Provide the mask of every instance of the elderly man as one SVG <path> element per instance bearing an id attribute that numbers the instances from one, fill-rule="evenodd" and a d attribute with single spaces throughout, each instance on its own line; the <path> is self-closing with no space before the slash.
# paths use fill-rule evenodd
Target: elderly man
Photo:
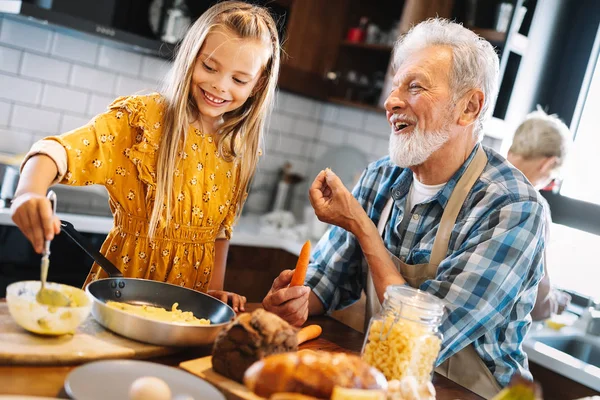
<path id="1" fill-rule="evenodd" d="M 537 193 L 522 174 L 494 151 L 484 148 L 478 143 L 483 121 L 488 114 L 497 88 L 499 59 L 490 44 L 462 26 L 442 19 L 432 19 L 417 25 L 397 43 L 394 53 L 395 71 L 392 90 L 385 104 L 391 129 L 389 156 L 369 165 L 351 195 L 332 171 L 321 171 L 310 188 L 310 199 L 318 218 L 333 225 L 316 246 L 306 279 L 307 287 L 287 287 L 292 271 L 282 272 L 263 301 L 264 307 L 295 324 L 302 324 L 308 316 L 347 307 L 359 299 L 364 289 L 367 296 L 367 319 L 379 308 L 387 286 L 407 284 L 433 294 L 444 301 L 446 309 L 441 328 L 443 340 L 436 370 L 484 397 L 492 397 L 516 372 L 530 377 L 521 343 L 531 323 L 530 314 L 542 274 L 544 211 Z"/>
<path id="2" fill-rule="evenodd" d="M 536 111 L 530 113 L 520 125 L 515 132 L 512 143 L 507 156 L 508 161 L 518 168 L 537 189 L 541 189 L 548 185 L 553 177 L 557 176 L 565 160 L 572 137 L 570 130 L 556 115 L 548 115 L 539 107 Z M 552 288 L 547 270 L 545 270 L 545 275 L 539 285 L 535 306 L 531 314 L 533 320 L 542 320 L 548 318 L 554 313 L 559 314 L 567 307 L 571 299 L 568 294 Z M 548 242 L 549 232 L 551 224 L 550 207 L 542 197 L 546 210 L 546 242 Z M 544 264 L 547 269 L 546 262 Z"/>

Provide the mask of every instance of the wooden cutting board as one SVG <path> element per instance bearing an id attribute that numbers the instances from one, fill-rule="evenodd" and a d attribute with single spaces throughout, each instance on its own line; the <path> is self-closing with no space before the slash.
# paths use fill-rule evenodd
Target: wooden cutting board
<path id="1" fill-rule="evenodd" d="M 105 329 L 90 316 L 80 325 L 75 333 L 56 337 L 37 335 L 29 332 L 17 325 L 10 315 L 6 302 L 0 302 L 0 365 L 70 365 L 83 363 L 91 360 L 121 358 L 135 358 L 142 359 L 174 353 L 179 349 L 148 344 L 131 340 L 113 333 Z"/>
<path id="2" fill-rule="evenodd" d="M 265 400 L 265 398 L 256 395 L 245 386 L 216 372 L 212 368 L 212 356 L 203 357 L 180 363 L 179 366 L 184 369 L 193 374 L 196 375 L 217 387 L 222 392 L 223 392 L 228 400 Z"/>

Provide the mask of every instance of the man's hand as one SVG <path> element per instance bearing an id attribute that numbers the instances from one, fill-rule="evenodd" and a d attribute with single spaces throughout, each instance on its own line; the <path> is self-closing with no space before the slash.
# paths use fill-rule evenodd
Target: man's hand
<path id="1" fill-rule="evenodd" d="M 359 221 L 368 217 L 366 213 L 360 204 L 353 196 L 336 174 L 328 169 L 319 173 L 313 182 L 309 190 L 309 196 L 311 204 L 314 209 L 316 214 L 320 221 L 338 226 L 350 232 L 354 233 L 354 229 L 358 226 Z"/>
<path id="2" fill-rule="evenodd" d="M 301 286 L 289 287 L 294 270 L 283 270 L 280 274 L 274 281 L 270 290 L 262 303 L 264 309 L 277 315 L 289 323 L 294 326 L 300 326 L 305 323 L 308 317 L 310 288 L 306 286 Z"/>
<path id="3" fill-rule="evenodd" d="M 247 300 L 245 296 L 241 296 L 235 293 L 219 290 L 208 290 L 207 294 L 220 300 L 225 303 L 230 305 L 236 313 L 245 311 L 245 305 Z"/>

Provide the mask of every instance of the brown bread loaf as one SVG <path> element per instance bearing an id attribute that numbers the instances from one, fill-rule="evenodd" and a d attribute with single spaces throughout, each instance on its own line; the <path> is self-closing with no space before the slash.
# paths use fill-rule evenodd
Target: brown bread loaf
<path id="1" fill-rule="evenodd" d="M 251 313 L 242 313 L 228 326 L 220 332 L 214 344 L 212 356 L 212 363 L 214 371 L 242 383 L 245 370 L 255 362 L 269 355 L 297 350 L 298 347 L 296 329 L 276 315 L 260 308 Z"/>

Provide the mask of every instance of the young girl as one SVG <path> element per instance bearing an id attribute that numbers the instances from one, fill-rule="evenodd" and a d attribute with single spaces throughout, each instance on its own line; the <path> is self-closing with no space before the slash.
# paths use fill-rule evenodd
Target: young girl
<path id="1" fill-rule="evenodd" d="M 87 125 L 60 136 L 47 138 L 35 144 L 24 161 L 20 180 L 12 207 L 12 219 L 32 243 L 36 252 L 41 253 L 44 240 L 51 240 L 60 229 L 60 221 L 51 215 L 50 203 L 45 197 L 48 187 L 57 182 L 72 185 L 102 184 L 108 189 L 114 225 L 100 251 L 127 276 L 168 282 L 205 292 L 231 304 L 236 311 L 244 309 L 245 297 L 223 291 L 226 256 L 234 222 L 241 211 L 259 156 L 259 147 L 267 115 L 271 110 L 279 71 L 280 47 L 275 22 L 264 8 L 240 2 L 224 2 L 211 7 L 192 26 L 181 44 L 163 92 L 145 96 L 121 97 L 110 105 L 107 112 L 96 117 Z M 85 283 L 107 276 L 95 263 Z"/>

